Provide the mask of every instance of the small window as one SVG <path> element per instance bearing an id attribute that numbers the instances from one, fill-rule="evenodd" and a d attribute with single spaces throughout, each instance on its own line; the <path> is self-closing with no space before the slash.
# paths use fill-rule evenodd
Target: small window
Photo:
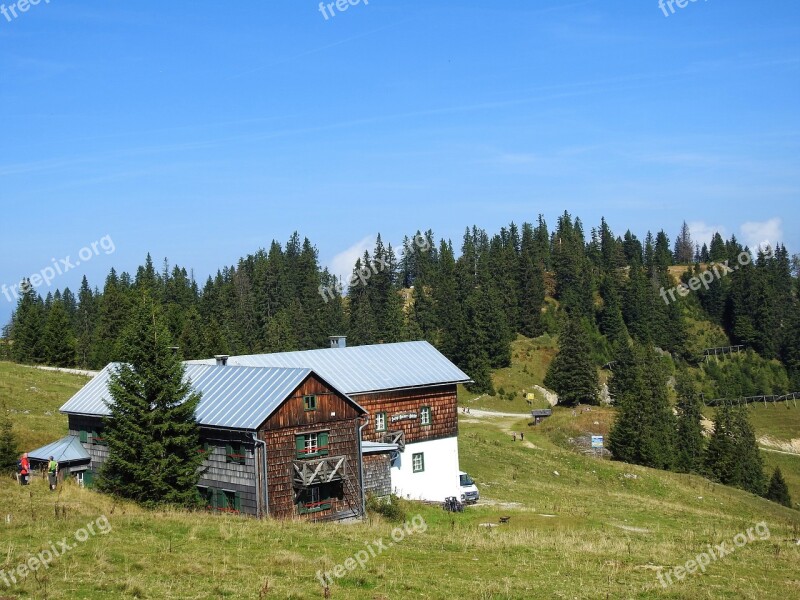
<path id="1" fill-rule="evenodd" d="M 317 395 L 307 395 L 303 397 L 304 403 L 304 407 L 305 411 L 312 411 L 316 410 L 317 406 Z"/>
<path id="2" fill-rule="evenodd" d="M 96 431 L 92 431 L 92 445 L 107 446 L 108 444 L 105 438 L 104 438 Z"/>
<path id="3" fill-rule="evenodd" d="M 214 488 L 203 486 L 198 486 L 197 488 L 201 501 L 207 510 L 212 510 L 216 508 L 216 491 Z"/>
<path id="4" fill-rule="evenodd" d="M 297 499 L 298 511 L 301 514 L 307 514 L 319 512 L 331 509 L 334 498 L 343 499 L 344 495 L 342 482 L 334 482 L 332 483 L 315 486 L 302 491 Z"/>
<path id="5" fill-rule="evenodd" d="M 296 437 L 296 446 L 297 458 L 301 459 L 325 456 L 329 455 L 329 432 L 320 432 L 318 433 L 310 433 Z"/>
<path id="6" fill-rule="evenodd" d="M 240 464 L 245 465 L 247 456 L 245 448 L 242 444 L 230 445 L 226 445 L 226 462 L 229 463 Z"/>
<path id="7" fill-rule="evenodd" d="M 375 428 L 376 432 L 386 431 L 387 427 L 386 426 L 386 419 L 387 415 L 386 412 L 375 413 Z"/>
<path id="8" fill-rule="evenodd" d="M 220 500 L 218 510 L 229 512 L 241 512 L 241 504 L 239 492 L 228 490 L 221 490 L 219 497 Z"/>
<path id="9" fill-rule="evenodd" d="M 424 453 L 418 453 L 412 455 L 412 469 L 414 473 L 424 472 L 425 469 L 424 464 Z"/>
<path id="10" fill-rule="evenodd" d="M 422 407 L 420 414 L 420 425 L 430 425 L 432 422 L 432 413 L 430 407 Z"/>

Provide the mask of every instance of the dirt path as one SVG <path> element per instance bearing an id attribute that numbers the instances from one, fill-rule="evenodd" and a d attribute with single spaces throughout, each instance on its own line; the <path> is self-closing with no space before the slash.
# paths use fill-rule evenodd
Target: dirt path
<path id="1" fill-rule="evenodd" d="M 513 439 L 514 433 L 518 436 L 522 433 L 527 433 L 527 431 L 520 431 L 511 429 L 512 422 L 524 419 L 530 418 L 530 413 L 507 413 L 477 409 L 469 409 L 469 413 L 459 412 L 459 417 L 465 422 L 477 423 L 482 422 L 488 422 L 499 429 Z M 523 445 L 531 449 L 540 449 L 528 440 L 517 440 Z"/>
<path id="2" fill-rule="evenodd" d="M 78 369 L 63 368 L 43 366 L 27 365 L 18 365 L 20 366 L 46 371 L 60 372 L 69 374 L 80 375 L 92 378 L 99 374 L 99 371 L 82 370 Z"/>

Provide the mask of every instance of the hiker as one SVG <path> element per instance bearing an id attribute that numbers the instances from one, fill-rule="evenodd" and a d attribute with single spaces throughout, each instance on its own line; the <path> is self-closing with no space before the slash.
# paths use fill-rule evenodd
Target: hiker
<path id="1" fill-rule="evenodd" d="M 520 440 L 523 441 L 524 441 L 524 432 L 520 432 Z"/>
<path id="2" fill-rule="evenodd" d="M 21 485 L 28 485 L 29 481 L 30 473 L 30 466 L 27 452 L 26 454 L 25 452 L 20 459 L 18 463 L 19 480 Z"/>
<path id="3" fill-rule="evenodd" d="M 512 433 L 513 441 L 516 442 L 516 432 L 514 432 Z"/>
<path id="4" fill-rule="evenodd" d="M 48 475 L 50 488 L 51 492 L 55 490 L 57 486 L 58 468 L 59 466 L 57 461 L 55 461 L 53 456 L 51 456 L 48 465 Z"/>

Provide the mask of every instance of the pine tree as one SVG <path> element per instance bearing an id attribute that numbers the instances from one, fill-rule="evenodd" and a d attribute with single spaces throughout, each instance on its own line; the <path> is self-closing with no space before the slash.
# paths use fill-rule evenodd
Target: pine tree
<path id="1" fill-rule="evenodd" d="M 43 334 L 42 343 L 45 362 L 51 366 L 66 367 L 74 366 L 76 357 L 75 352 L 75 337 L 70 320 L 61 300 L 54 300 L 47 316 Z"/>
<path id="2" fill-rule="evenodd" d="M 765 497 L 769 500 L 783 505 L 792 509 L 792 501 L 787 484 L 783 476 L 779 467 L 776 467 L 769 484 Z"/>
<path id="3" fill-rule="evenodd" d="M 723 484 L 741 488 L 761 496 L 764 489 L 763 461 L 747 413 L 747 408 L 743 406 L 734 408 L 724 403 L 717 411 L 713 433 L 709 441 L 704 460 L 706 473 L 710 478 Z"/>
<path id="4" fill-rule="evenodd" d="M 675 241 L 674 258 L 676 263 L 681 264 L 689 264 L 694 260 L 695 246 L 691 238 L 690 230 L 688 224 L 684 221 L 682 225 L 681 230 Z"/>
<path id="5" fill-rule="evenodd" d="M 18 449 L 16 437 L 13 430 L 13 424 L 4 403 L 0 403 L 0 475 L 16 472 L 18 457 Z"/>
<path id="6" fill-rule="evenodd" d="M 168 332 L 156 303 L 145 289 L 122 336 L 120 348 L 124 362 L 109 379 L 110 413 L 105 422 L 104 436 L 108 444 L 109 455 L 102 471 L 99 483 L 102 490 L 148 505 L 166 504 L 190 506 L 197 502 L 196 486 L 204 456 L 199 451 L 199 428 L 194 415 L 201 396 L 192 391 L 190 384 L 184 377 L 185 369 L 178 356 L 172 350 Z"/>
<path id="7" fill-rule="evenodd" d="M 676 390 L 678 395 L 677 410 L 677 441 L 675 467 L 678 471 L 686 473 L 701 473 L 705 441 L 703 434 L 701 404 L 699 396 L 687 371 L 683 371 L 677 376 Z"/>
<path id="8" fill-rule="evenodd" d="M 615 423 L 609 435 L 609 447 L 615 459 L 659 469 L 670 469 L 674 463 L 676 423 L 667 397 L 666 378 L 652 344 L 639 345 L 635 343 L 630 349 L 625 345 L 620 347 L 610 387 L 615 397 L 618 413 Z"/>
<path id="9" fill-rule="evenodd" d="M 559 351 L 549 367 L 544 380 L 544 385 L 555 391 L 559 397 L 559 404 L 573 406 L 581 403 L 596 404 L 599 385 L 597 370 L 592 362 L 588 337 L 579 317 L 570 315 L 559 339 Z"/>
<path id="10" fill-rule="evenodd" d="M 15 361 L 22 363 L 44 363 L 44 351 L 42 343 L 42 335 L 45 323 L 44 303 L 29 281 L 25 280 L 21 286 L 21 295 L 12 319 L 12 331 L 13 339 L 12 354 Z"/>

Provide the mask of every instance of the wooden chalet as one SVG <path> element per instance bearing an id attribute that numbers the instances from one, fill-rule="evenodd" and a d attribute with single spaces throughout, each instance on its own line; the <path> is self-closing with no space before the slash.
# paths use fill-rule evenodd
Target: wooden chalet
<path id="1" fill-rule="evenodd" d="M 199 489 L 210 510 L 280 518 L 337 519 L 362 516 L 364 508 L 364 489 L 362 485 L 361 430 L 366 424 L 365 410 L 346 394 L 309 368 L 251 368 L 237 366 L 188 364 L 185 372 L 194 390 L 203 393 L 196 414 L 200 426 L 202 447 L 197 450 L 206 454 Z M 103 419 L 109 412 L 106 403 L 111 400 L 108 390 L 109 377 L 117 365 L 108 366 L 60 409 L 68 415 L 70 435 L 75 436 L 91 458 L 84 481 L 91 483 L 92 476 L 100 470 L 109 452 L 103 437 Z"/>

